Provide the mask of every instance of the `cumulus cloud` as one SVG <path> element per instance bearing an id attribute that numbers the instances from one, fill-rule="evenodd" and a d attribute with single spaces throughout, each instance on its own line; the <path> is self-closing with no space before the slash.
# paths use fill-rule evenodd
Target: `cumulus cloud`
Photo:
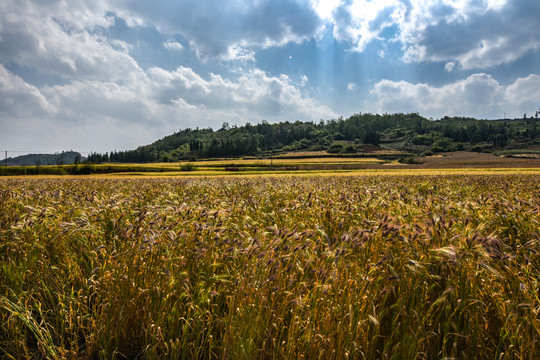
<path id="1" fill-rule="evenodd" d="M 337 40 L 352 43 L 351 50 L 362 52 L 368 44 L 378 41 L 400 41 L 404 50 L 404 60 L 410 62 L 435 61 L 459 62 L 464 70 L 483 69 L 514 61 L 529 51 L 540 49 L 540 29 L 537 15 L 540 11 L 540 2 L 533 0 L 512 1 L 500 0 L 475 0 L 443 1 L 421 0 L 417 1 L 401 0 L 382 0 L 378 1 L 360 0 L 345 0 L 334 6 L 329 17 L 327 7 L 323 8 L 317 1 L 313 2 L 320 15 L 332 22 L 334 35 Z"/>
<path id="2" fill-rule="evenodd" d="M 240 48 L 247 49 L 276 46 L 280 46 L 291 42 L 301 42 L 307 39 L 312 38 L 322 24 L 320 19 L 308 0 L 281 0 L 239 1 L 234 2 L 213 0 L 207 1 L 197 1 L 193 0 L 181 1 L 168 0 L 156 2 L 123 0 L 112 2 L 114 12 L 133 26 L 155 26 L 163 33 L 180 34 L 189 41 L 190 45 L 201 58 L 222 58 Z"/>
<path id="3" fill-rule="evenodd" d="M 434 12 L 429 16 L 419 13 L 420 9 L 412 10 L 414 20 L 409 27 L 405 28 L 402 37 L 404 43 L 410 45 L 408 52 L 409 60 L 422 61 L 437 61 L 454 60 L 459 61 L 464 69 L 486 68 L 497 65 L 511 62 L 523 56 L 526 52 L 540 47 L 540 32 L 537 15 L 540 11 L 540 3 L 534 0 L 512 1 L 484 1 L 475 2 L 466 2 L 464 7 L 460 2 L 450 5 L 444 5 L 444 12 L 442 4 L 432 9 L 442 12 L 441 16 Z"/>
<path id="4" fill-rule="evenodd" d="M 302 93 L 286 75 L 271 76 L 258 69 L 253 69 L 243 74 L 236 79 L 229 79 L 217 74 L 211 74 L 209 79 L 205 79 L 191 69 L 182 66 L 173 71 L 167 71 L 163 69 L 153 68 L 149 70 L 149 77 L 153 87 L 152 91 L 157 102 L 161 104 L 169 104 L 181 99 L 186 103 L 207 110 L 218 110 L 225 113 L 229 108 L 235 109 L 235 116 L 242 114 L 238 120 L 233 121 L 233 123 L 241 123 L 251 120 L 258 121 L 264 118 L 271 121 L 291 119 L 300 119 L 305 120 L 336 115 L 332 110 Z"/>
<path id="5" fill-rule="evenodd" d="M 231 61 L 252 62 L 256 61 L 255 60 L 255 52 L 253 51 L 235 44 L 229 47 L 226 54 L 222 54 L 220 57 L 222 60 Z"/>
<path id="6" fill-rule="evenodd" d="M 0 3 L 0 141 L 4 144 L 28 144 L 53 150 L 84 147 L 88 150 L 108 151 L 113 143 L 120 150 L 151 142 L 180 128 L 202 126 L 219 127 L 224 120 L 234 125 L 258 121 L 313 120 L 338 116 L 330 107 L 315 100 L 310 93 L 324 87 L 352 91 L 365 86 L 349 82 L 350 76 L 341 83 L 325 83 L 308 67 L 298 70 L 291 78 L 258 56 L 261 49 L 291 45 L 287 56 L 299 64 L 308 63 L 299 46 L 319 46 L 313 39 L 322 40 L 321 29 L 326 24 L 338 41 L 351 43 L 351 50 L 361 52 L 372 42 L 382 42 L 378 61 L 383 64 L 393 51 L 391 43 L 401 43 L 407 62 L 442 61 L 447 72 L 483 68 L 513 61 L 539 46 L 540 35 L 536 17 L 540 7 L 538 1 L 472 0 L 447 1 L 365 0 L 296 0 L 224 1 L 166 0 L 155 3 L 128 0 L 62 1 L 5 0 Z M 539 76 L 534 74 L 504 86 L 489 74 L 479 71 L 465 79 L 437 87 L 428 84 L 382 80 L 377 83 L 370 94 L 380 112 L 419 112 L 430 116 L 459 115 L 488 117 L 522 107 L 521 113 L 535 111 L 539 94 Z M 152 62 L 140 55 L 141 49 L 150 49 L 162 54 L 174 55 L 175 61 Z M 152 33 L 152 39 L 143 47 L 138 46 L 139 35 Z M 278 49 L 272 49 L 280 58 L 287 59 Z M 258 62 L 267 66 L 263 72 Z"/>
<path id="7" fill-rule="evenodd" d="M 519 78 L 512 84 L 505 89 L 505 98 L 508 105 L 507 108 L 512 108 L 519 107 L 524 112 L 528 111 L 530 113 L 534 112 L 540 109 L 540 76 L 536 74 L 532 74 L 524 78 Z"/>
<path id="8" fill-rule="evenodd" d="M 163 45 L 166 49 L 175 51 L 179 51 L 183 50 L 183 46 L 181 43 L 177 42 L 167 41 L 169 42 L 165 42 Z"/>
<path id="9" fill-rule="evenodd" d="M 406 8 L 404 4 L 396 0 L 381 0 L 377 1 L 355 0 L 346 0 L 334 9 L 332 19 L 334 27 L 333 31 L 335 38 L 339 41 L 347 41 L 353 43 L 353 50 L 361 52 L 371 42 L 380 39 L 380 35 L 385 29 L 403 21 Z"/>
<path id="10" fill-rule="evenodd" d="M 19 117 L 34 116 L 44 113 L 54 113 L 54 109 L 37 87 L 28 84 L 20 77 L 9 72 L 4 66 L 0 64 L 0 119 L 7 117 L 15 119 Z"/>
<path id="11" fill-rule="evenodd" d="M 92 28 L 111 26 L 111 20 L 106 15 L 105 6 L 89 6 L 83 1 L 68 5 L 64 2 L 52 0 L 46 3 L 27 1 L 7 1 L 0 7 L 0 62 L 6 64 L 13 63 L 33 69 L 38 72 L 60 80 L 79 79 L 119 80 L 128 78 L 137 72 L 138 66 L 128 53 L 129 45 L 125 42 L 109 39 L 97 33 L 91 33 Z"/>
<path id="12" fill-rule="evenodd" d="M 336 8 L 340 5 L 341 0 L 311 0 L 313 8 L 314 8 L 321 19 L 329 20 L 332 18 L 332 14 Z"/>
<path id="13" fill-rule="evenodd" d="M 328 106 L 322 105 L 299 90 L 286 75 L 271 76 L 260 70 L 254 69 L 235 78 L 228 78 L 212 73 L 205 79 L 190 68 L 181 66 L 172 72 L 154 66 L 135 81 L 121 83 L 109 81 L 87 80 L 38 88 L 28 84 L 21 78 L 0 67 L 0 127 L 11 131 L 1 132 L 0 141 L 5 144 L 23 144 L 30 133 L 21 131 L 26 127 L 36 132 L 37 139 L 27 146 L 78 148 L 85 145 L 88 150 L 108 151 L 107 144 L 113 144 L 120 149 L 132 148 L 145 143 L 149 143 L 180 128 L 203 126 L 217 127 L 224 121 L 234 124 L 267 120 L 271 122 L 295 119 L 306 121 L 337 116 Z M 7 134 L 20 133 L 20 139 Z M 41 132 L 48 136 L 37 136 Z"/>
<path id="14" fill-rule="evenodd" d="M 480 115 L 486 112 L 491 112 L 495 104 L 495 99 L 500 92 L 500 85 L 491 76 L 484 74 L 476 74 L 464 80 L 440 87 L 433 87 L 424 83 L 414 84 L 404 81 L 395 82 L 388 80 L 383 80 L 376 84 L 372 92 L 378 99 L 378 111 L 397 112 L 417 112 L 436 117 L 443 115 Z M 483 102 L 478 101 L 481 95 Z M 485 107 L 480 110 L 479 104 Z M 479 92 L 476 90 L 484 90 Z"/>
<path id="15" fill-rule="evenodd" d="M 514 111 L 530 112 L 534 111 L 540 97 L 540 76 L 534 74 L 524 78 L 519 78 L 513 83 L 507 86 L 502 85 L 490 75 L 482 73 L 477 73 L 457 82 L 439 87 L 431 86 L 427 84 L 419 83 L 415 84 L 403 81 L 398 82 L 387 80 L 382 80 L 375 85 L 371 93 L 375 100 L 378 112 L 418 112 L 426 116 L 438 117 L 449 116 L 472 116 L 480 118 L 499 118 L 510 109 L 521 109 Z M 518 112 L 510 116 L 519 116 Z"/>
<path id="16" fill-rule="evenodd" d="M 286 75 L 272 76 L 254 67 L 227 75 L 210 74 L 204 77 L 186 65 L 170 71 L 155 66 L 142 70 L 130 54 L 133 45 L 103 35 L 106 29 L 115 24 L 110 11 L 124 14 L 131 26 L 156 26 L 165 32 L 185 34 L 185 38 L 200 56 L 217 56 L 221 59 L 248 62 L 254 62 L 254 52 L 248 48 L 254 43 L 270 46 L 300 39 L 313 31 L 317 25 L 317 18 L 312 8 L 302 6 L 301 2 L 263 1 L 252 4 L 189 1 L 180 3 L 172 1 L 149 5 L 145 2 L 131 2 L 121 10 L 117 2 L 113 4 L 106 1 L 68 3 L 60 0 L 52 0 L 42 3 L 27 0 L 9 1 L 0 3 L 0 126 L 3 130 L 0 139 L 3 144 L 23 144 L 32 137 L 29 146 L 74 148 L 86 146 L 103 151 L 112 143 L 121 148 L 132 148 L 185 127 L 218 126 L 224 121 L 240 124 L 250 121 L 311 120 L 337 115 L 331 110 L 297 88 L 306 85 L 307 77 L 296 85 Z M 51 80 L 32 84 L 33 76 L 22 77 L 10 71 L 4 64 L 13 64 Z M 184 48 L 179 42 L 166 41 L 160 44 L 166 49 L 178 52 Z M 152 12 L 153 7 L 159 7 L 167 12 Z"/>
<path id="17" fill-rule="evenodd" d="M 445 70 L 448 72 L 450 72 L 454 70 L 456 64 L 453 62 L 449 62 L 445 64 Z"/>

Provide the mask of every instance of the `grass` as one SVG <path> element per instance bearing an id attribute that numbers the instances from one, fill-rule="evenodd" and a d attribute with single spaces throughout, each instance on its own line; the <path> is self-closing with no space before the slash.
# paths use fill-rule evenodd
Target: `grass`
<path id="1" fill-rule="evenodd" d="M 540 358 L 540 248 L 539 244 L 540 174 L 488 173 L 444 175 L 302 176 L 254 178 L 240 177 L 153 179 L 144 178 L 6 179 L 0 180 L 0 357 L 10 359 L 204 359 L 212 358 L 247 359 L 295 358 L 324 359 L 432 359 L 436 358 L 531 359 Z"/>

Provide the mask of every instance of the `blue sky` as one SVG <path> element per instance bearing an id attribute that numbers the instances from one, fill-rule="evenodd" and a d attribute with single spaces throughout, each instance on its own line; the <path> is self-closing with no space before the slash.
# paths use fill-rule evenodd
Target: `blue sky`
<path id="1" fill-rule="evenodd" d="M 8 151 L 53 152 L 71 149 L 86 152 L 132 149 L 187 127 L 219 128 L 223 122 L 240 125 L 247 122 L 316 121 L 367 112 L 377 113 L 416 112 L 435 119 L 445 116 L 470 116 L 489 119 L 533 115 L 540 107 L 540 2 L 536 0 L 251 0 L 175 0 L 138 1 L 128 0 L 4 0 L 0 5 L 0 147 Z"/>

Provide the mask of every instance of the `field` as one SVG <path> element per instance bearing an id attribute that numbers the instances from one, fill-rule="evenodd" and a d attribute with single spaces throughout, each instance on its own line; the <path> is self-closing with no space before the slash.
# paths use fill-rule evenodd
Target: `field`
<path id="1" fill-rule="evenodd" d="M 0 358 L 11 359 L 348 359 L 540 359 L 540 174 L 536 171 L 434 172 L 385 175 L 381 172 L 363 176 L 309 176 L 154 178 L 0 178 Z"/>
<path id="2" fill-rule="evenodd" d="M 40 166 L 16 166 L 0 167 L 0 176 L 57 176 L 73 175 L 82 176 L 93 174 L 127 176 L 155 176 L 175 177 L 251 175 L 310 174 L 333 174 L 338 173 L 359 174 L 384 172 L 398 174 L 404 171 L 415 173 L 421 170 L 431 170 L 449 169 L 453 170 L 466 169 L 465 173 L 479 169 L 503 171 L 510 169 L 523 169 L 528 172 L 532 169 L 540 170 L 540 159 L 536 155 L 524 154 L 516 154 L 505 156 L 497 156 L 493 154 L 468 152 L 455 152 L 423 157 L 400 156 L 398 152 L 378 151 L 377 153 L 352 155 L 348 154 L 339 155 L 317 152 L 283 154 L 272 158 L 252 158 L 210 159 L 178 163 L 122 164 L 118 163 Z"/>

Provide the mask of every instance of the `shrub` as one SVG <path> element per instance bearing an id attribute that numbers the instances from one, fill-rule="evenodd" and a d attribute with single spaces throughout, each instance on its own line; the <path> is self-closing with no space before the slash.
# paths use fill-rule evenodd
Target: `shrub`
<path id="1" fill-rule="evenodd" d="M 357 151 L 357 150 L 356 146 L 349 144 L 350 145 L 346 145 L 343 150 L 344 153 L 356 153 Z"/>
<path id="2" fill-rule="evenodd" d="M 96 169 L 94 165 L 90 164 L 85 164 L 82 166 L 77 165 L 79 164 L 75 164 L 69 168 L 67 172 L 71 175 L 89 175 L 95 173 Z"/>
<path id="3" fill-rule="evenodd" d="M 194 164 L 191 163 L 181 164 L 180 169 L 182 171 L 195 171 L 197 170 L 197 166 Z"/>
<path id="4" fill-rule="evenodd" d="M 411 156 L 412 157 L 400 157 L 398 160 L 399 163 L 406 164 L 418 164 L 418 163 L 415 159 L 415 158 Z"/>
<path id="5" fill-rule="evenodd" d="M 340 153 L 344 151 L 344 148 L 342 143 L 333 143 L 328 147 L 327 152 L 332 153 Z"/>

